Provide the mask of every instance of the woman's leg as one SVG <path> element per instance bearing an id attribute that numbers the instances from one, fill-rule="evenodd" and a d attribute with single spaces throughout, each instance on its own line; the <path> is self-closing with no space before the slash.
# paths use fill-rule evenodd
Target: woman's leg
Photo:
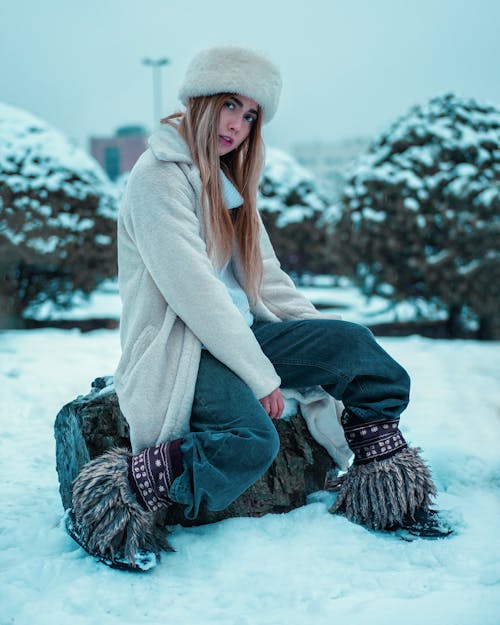
<path id="1" fill-rule="evenodd" d="M 185 436 L 181 447 L 184 471 L 173 483 L 170 492 L 170 499 L 186 506 L 184 512 L 187 519 L 195 519 L 201 506 L 206 504 L 208 510 L 223 510 L 260 477 L 270 466 L 279 451 L 279 439 L 275 426 L 247 385 L 229 369 L 207 351 L 203 349 L 196 385 L 189 434 Z"/>
<path id="2" fill-rule="evenodd" d="M 343 513 L 350 519 L 376 529 L 396 527 L 411 527 L 416 518 L 425 519 L 429 516 L 429 508 L 435 489 L 429 470 L 416 449 L 408 447 L 398 427 L 399 416 L 408 404 L 410 383 L 408 373 L 379 346 L 370 331 L 362 326 L 348 322 L 329 320 L 309 320 L 272 323 L 256 323 L 252 328 L 264 352 L 273 363 L 285 386 L 297 387 L 320 384 L 336 398 L 342 400 L 346 408 L 342 420 L 347 440 L 355 456 L 354 463 L 340 483 L 338 496 L 330 511 Z"/>
<path id="3" fill-rule="evenodd" d="M 271 361 L 282 380 L 282 386 L 296 388 L 320 384 L 335 398 L 341 400 L 351 413 L 364 420 L 383 419 L 396 419 L 408 404 L 410 381 L 407 373 L 376 341 L 370 330 L 358 324 L 337 320 L 312 319 L 302 321 L 258 322 L 253 325 L 252 329 L 264 352 Z"/>

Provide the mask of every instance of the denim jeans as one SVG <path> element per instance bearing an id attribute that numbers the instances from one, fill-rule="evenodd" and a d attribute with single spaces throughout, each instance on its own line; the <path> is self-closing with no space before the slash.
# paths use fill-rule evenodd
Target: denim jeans
<path id="1" fill-rule="evenodd" d="M 235 373 L 203 349 L 195 391 L 189 433 L 185 436 L 182 448 L 184 471 L 173 483 L 170 496 L 173 500 L 186 506 L 184 512 L 187 519 L 195 519 L 202 504 L 215 511 L 224 509 L 260 477 L 270 466 L 279 451 L 279 439 L 274 424 L 248 386 Z M 408 404 L 410 380 L 406 371 L 381 348 L 370 331 L 363 326 L 345 321 L 317 319 L 304 321 L 254 322 L 252 329 L 264 352 L 273 364 L 285 387 L 297 388 L 320 385 L 335 398 L 341 400 L 355 416 L 365 420 L 397 418 Z"/>

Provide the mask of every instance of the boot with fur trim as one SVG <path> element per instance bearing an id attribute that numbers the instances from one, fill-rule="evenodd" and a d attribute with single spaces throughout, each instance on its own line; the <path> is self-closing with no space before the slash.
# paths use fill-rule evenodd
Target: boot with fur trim
<path id="1" fill-rule="evenodd" d="M 393 529 L 408 525 L 415 516 L 429 511 L 432 497 L 437 494 L 429 469 L 422 460 L 418 449 L 408 447 L 398 427 L 399 420 L 381 420 L 366 423 L 345 410 L 342 416 L 342 421 L 347 441 L 355 456 L 354 463 L 339 484 L 339 493 L 329 512 L 343 514 L 350 520 L 374 529 Z"/>
<path id="2" fill-rule="evenodd" d="M 138 560 L 143 561 L 146 554 L 155 554 L 158 559 L 161 550 L 173 551 L 164 535 L 164 530 L 157 526 L 155 518 L 158 512 L 171 504 L 168 495 L 172 481 L 183 471 L 179 444 L 183 441 L 179 440 L 146 449 L 133 456 L 127 449 L 110 449 L 85 465 L 73 483 L 72 506 L 66 524 L 69 534 L 89 553 L 109 565 L 118 568 L 143 569 Z"/>

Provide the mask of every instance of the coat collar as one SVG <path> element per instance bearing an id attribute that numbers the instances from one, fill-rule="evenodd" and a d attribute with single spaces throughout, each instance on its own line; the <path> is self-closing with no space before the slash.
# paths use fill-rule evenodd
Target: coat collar
<path id="1" fill-rule="evenodd" d="M 154 132 L 149 139 L 148 144 L 156 158 L 163 161 L 171 162 L 192 164 L 193 162 L 188 146 L 176 129 L 170 125 L 164 124 L 161 128 Z"/>

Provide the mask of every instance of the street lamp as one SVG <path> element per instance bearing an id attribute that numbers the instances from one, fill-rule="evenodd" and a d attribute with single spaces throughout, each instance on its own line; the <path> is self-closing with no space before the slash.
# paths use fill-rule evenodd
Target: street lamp
<path id="1" fill-rule="evenodd" d="M 152 67 L 153 71 L 153 95 L 154 117 L 153 130 L 159 125 L 162 114 L 162 104 L 161 81 L 160 69 L 171 61 L 164 57 L 157 59 L 146 58 L 141 61 L 144 65 Z"/>

